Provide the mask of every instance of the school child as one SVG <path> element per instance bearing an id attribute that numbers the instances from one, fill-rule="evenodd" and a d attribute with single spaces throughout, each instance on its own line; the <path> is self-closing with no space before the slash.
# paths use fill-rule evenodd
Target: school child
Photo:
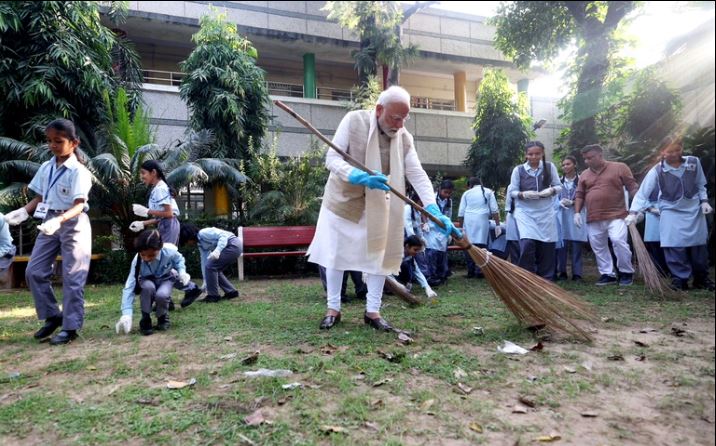
<path id="1" fill-rule="evenodd" d="M 658 189 L 657 206 L 660 212 L 659 230 L 661 246 L 664 251 L 667 266 L 672 276 L 672 287 L 681 290 L 688 290 L 688 280 L 693 277 L 693 288 L 714 291 L 714 283 L 708 278 L 708 255 L 706 246 L 708 233 L 705 215 L 714 212 L 709 204 L 705 186 L 706 180 L 699 158 L 692 156 L 683 156 L 683 146 L 680 138 L 668 136 L 660 144 L 662 160 L 649 171 L 643 181 L 630 208 L 630 215 L 624 220 L 627 225 L 636 223 L 639 211 L 648 202 L 654 190 Z"/>
<path id="2" fill-rule="evenodd" d="M 232 233 L 215 227 L 204 228 L 199 230 L 194 224 L 181 224 L 179 245 L 198 245 L 200 253 L 201 268 L 207 295 L 202 302 L 215 303 L 223 299 L 228 300 L 238 297 L 239 293 L 222 272 L 229 266 L 235 265 L 242 252 L 242 240 Z M 186 297 L 182 302 L 180 306 L 185 307 L 191 304 Z M 223 296 L 219 296 L 219 287 L 224 292 Z"/>
<path id="3" fill-rule="evenodd" d="M 448 278 L 451 274 L 449 270 L 448 261 L 447 250 L 449 239 L 439 228 L 430 228 L 425 233 L 425 237 L 427 242 L 426 249 L 426 254 L 429 272 L 428 283 L 432 286 L 438 286 L 446 282 Z M 440 185 L 436 197 L 436 204 L 442 214 L 452 219 L 452 201 L 451 197 L 454 190 L 454 186 L 451 180 L 443 180 Z"/>
<path id="4" fill-rule="evenodd" d="M 159 231 L 155 230 L 144 230 L 135 240 L 135 248 L 138 252 L 133 259 L 128 277 L 123 290 L 121 305 L 121 316 L 116 325 L 116 332 L 125 334 L 130 333 L 132 326 L 133 302 L 136 294 L 140 295 L 141 316 L 139 327 L 142 335 L 152 335 L 155 329 L 161 331 L 169 329 L 170 325 L 168 314 L 168 307 L 174 283 L 177 279 L 186 286 L 190 281 L 190 276 L 186 273 L 185 260 L 174 244 L 164 244 Z M 152 328 L 151 312 L 154 303 L 157 319 L 157 325 Z"/>
<path id="5" fill-rule="evenodd" d="M 12 244 L 13 240 L 9 228 L 9 224 L 4 220 L 4 215 L 0 212 L 0 275 L 6 271 L 12 263 L 17 248 Z"/>
<path id="6" fill-rule="evenodd" d="M 513 169 L 511 180 L 512 197 L 515 201 L 515 210 L 514 215 L 520 235 L 520 255 L 519 266 L 548 280 L 552 280 L 554 276 L 555 260 L 555 246 L 558 238 L 553 196 L 560 193 L 562 188 L 556 168 L 552 163 L 546 162 L 544 145 L 538 141 L 531 141 L 526 144 L 525 149 L 527 161 Z"/>
<path id="7" fill-rule="evenodd" d="M 505 202 L 505 224 L 506 254 L 512 264 L 517 265 L 519 264 L 520 250 L 519 241 L 520 239 L 516 221 L 514 218 L 515 205 L 515 201 L 512 197 L 512 189 L 509 185 L 507 188 Z"/>
<path id="8" fill-rule="evenodd" d="M 143 230 L 148 226 L 156 226 L 162 236 L 163 242 L 178 245 L 180 227 L 179 222 L 175 214 L 172 203 L 175 202 L 170 189 L 166 182 L 166 178 L 159 162 L 155 160 L 147 160 L 140 166 L 140 178 L 143 183 L 152 188 L 149 199 L 148 207 L 138 204 L 133 204 L 133 212 L 140 217 L 155 217 L 148 220 L 134 222 L 130 225 L 130 229 L 135 232 Z"/>
<path id="9" fill-rule="evenodd" d="M 494 192 L 490 189 L 483 186 L 478 178 L 472 177 L 468 182 L 469 189 L 462 195 L 458 212 L 458 220 L 463 228 L 469 239 L 472 244 L 486 249 L 490 233 L 490 217 L 496 222 L 495 230 L 497 238 L 501 233 L 501 228 L 499 225 L 499 214 Z M 465 256 L 468 270 L 467 278 L 477 278 L 484 277 L 480 269 L 465 250 Z"/>
<path id="10" fill-rule="evenodd" d="M 26 280 L 33 295 L 38 318 L 45 321 L 44 326 L 33 335 L 37 340 L 49 337 L 61 325 L 63 330 L 49 340 L 51 345 L 66 344 L 77 338 L 77 331 L 82 328 L 84 319 L 84 289 L 90 264 L 92 235 L 89 219 L 86 213 L 89 208 L 88 197 L 92 184 L 92 176 L 75 153 L 80 141 L 72 122 L 65 119 L 58 119 L 49 123 L 45 130 L 48 147 L 54 157 L 43 163 L 29 185 L 29 189 L 37 194 L 28 204 L 6 215 L 5 220 L 11 225 L 17 225 L 28 219 L 30 214 L 44 222 L 38 226 L 38 235 L 26 271 Z M 58 253 L 62 255 L 63 281 L 63 312 L 60 311 L 51 283 L 52 266 Z"/>
<path id="11" fill-rule="evenodd" d="M 425 236 L 425 232 L 429 229 L 428 219 L 410 205 L 406 203 L 404 210 L 404 237 L 406 238 L 415 235 L 421 240 L 425 247 L 427 243 Z M 423 248 L 415 257 L 415 261 L 423 275 L 429 275 L 430 270 L 426 253 Z M 412 190 L 407 196 L 422 207 L 422 202 L 417 194 Z"/>
<path id="12" fill-rule="evenodd" d="M 412 282 L 417 281 L 423 287 L 428 298 L 433 298 L 437 297 L 437 293 L 433 291 L 424 275 L 420 270 L 415 259 L 418 254 L 424 249 L 423 241 L 415 235 L 411 235 L 404 240 L 404 257 L 401 265 L 399 274 L 395 277 L 397 281 L 406 286 L 409 291 L 412 287 Z"/>
<path id="13" fill-rule="evenodd" d="M 559 197 L 559 207 L 557 211 L 561 226 L 563 246 L 557 249 L 557 279 L 567 279 L 567 263 L 568 251 L 571 251 L 572 273 L 572 280 L 577 281 L 581 280 L 583 271 L 582 262 L 582 255 L 583 243 L 587 242 L 587 231 L 585 226 L 579 228 L 574 225 L 574 202 L 579 181 L 579 177 L 576 171 L 577 162 L 575 157 L 569 155 L 562 162 L 563 175 L 560 180 L 562 187 Z M 583 221 L 586 221 L 586 206 L 581 211 Z"/>

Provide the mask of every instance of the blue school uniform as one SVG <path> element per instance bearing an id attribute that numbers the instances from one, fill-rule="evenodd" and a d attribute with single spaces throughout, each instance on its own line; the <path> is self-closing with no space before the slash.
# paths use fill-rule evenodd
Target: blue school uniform
<path id="1" fill-rule="evenodd" d="M 161 211 L 165 210 L 164 206 L 167 205 L 171 206 L 173 211 L 175 202 L 171 195 L 169 187 L 163 180 L 159 180 L 154 186 L 150 194 L 148 205 L 149 210 Z M 171 218 L 158 218 L 159 222 L 157 228 L 160 233 L 163 242 L 178 245 L 180 227 L 177 219 L 174 214 Z M 176 210 L 178 213 L 178 205 Z"/>
<path id="2" fill-rule="evenodd" d="M 78 330 L 82 327 L 84 319 L 84 289 L 89 270 L 92 246 L 91 226 L 86 212 L 89 208 L 88 199 L 92 183 L 92 175 L 78 160 L 74 153 L 58 168 L 55 156 L 43 163 L 30 183 L 29 188 L 42 197 L 49 210 L 44 221 L 60 216 L 74 205 L 75 200 L 84 199 L 84 211 L 77 216 L 64 222 L 54 234 L 48 236 L 39 232 L 26 271 L 26 280 L 34 298 L 38 319 L 45 320 L 52 317 L 63 317 L 63 330 Z M 62 255 L 63 299 L 63 312 L 60 311 L 51 283 L 52 267 L 58 254 Z"/>
<path id="3" fill-rule="evenodd" d="M 219 287 L 226 293 L 235 292 L 235 288 L 223 273 L 223 270 L 235 263 L 242 253 L 242 240 L 232 233 L 218 228 L 211 227 L 202 229 L 198 232 L 197 236 L 201 262 L 201 267 L 205 285 L 209 296 L 218 296 L 219 291 Z M 215 250 L 220 250 L 220 255 L 218 259 L 208 259 L 209 254 Z"/>

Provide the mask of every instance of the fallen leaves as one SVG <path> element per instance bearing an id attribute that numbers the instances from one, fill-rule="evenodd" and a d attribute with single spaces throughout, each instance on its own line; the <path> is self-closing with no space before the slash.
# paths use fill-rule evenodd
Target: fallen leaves
<path id="1" fill-rule="evenodd" d="M 624 358 L 622 354 L 618 353 L 614 354 L 613 354 L 607 357 L 608 360 L 615 361 L 624 361 Z"/>
<path id="2" fill-rule="evenodd" d="M 405 353 L 403 352 L 388 352 L 380 350 L 377 350 L 377 353 L 383 358 L 390 362 L 397 363 L 398 363 L 402 362 L 405 357 Z"/>
<path id="3" fill-rule="evenodd" d="M 460 393 L 466 395 L 470 394 L 473 390 L 473 388 L 467 385 L 460 382 L 458 382 L 456 386 Z"/>
<path id="4" fill-rule="evenodd" d="M 414 341 L 412 337 L 411 337 L 405 333 L 402 332 L 398 334 L 398 340 L 401 344 L 406 345 L 412 344 Z"/>
<path id="5" fill-rule="evenodd" d="M 192 378 L 188 381 L 178 381 L 170 380 L 166 385 L 168 389 L 176 390 L 177 389 L 182 389 L 193 385 L 196 384 L 196 378 Z"/>
<path id="6" fill-rule="evenodd" d="M 261 409 L 258 409 L 252 413 L 244 418 L 245 424 L 249 426 L 257 426 L 263 424 L 271 424 L 264 417 L 262 413 Z"/>
<path id="7" fill-rule="evenodd" d="M 345 433 L 346 429 L 342 427 L 338 426 L 330 425 L 323 425 L 319 428 L 326 434 L 341 433 Z"/>
<path id="8" fill-rule="evenodd" d="M 483 427 L 479 424 L 475 422 L 471 422 L 468 427 L 471 430 L 477 433 L 483 433 Z"/>
<path id="9" fill-rule="evenodd" d="M 245 357 L 241 360 L 241 364 L 246 365 L 251 365 L 257 362 L 259 357 L 260 353 L 259 351 L 256 351 L 249 355 L 249 356 Z"/>
<path id="10" fill-rule="evenodd" d="M 649 345 L 642 341 L 636 340 L 632 341 L 638 346 L 645 348 L 648 348 L 649 346 Z"/>
<path id="11" fill-rule="evenodd" d="M 581 416 L 587 418 L 593 418 L 598 417 L 598 413 L 593 411 L 584 411 L 580 413 Z"/>
<path id="12" fill-rule="evenodd" d="M 542 436 L 540 436 L 534 439 L 537 441 L 542 442 L 552 442 L 557 441 L 561 439 L 561 435 L 560 434 L 552 433 L 553 434 Z"/>
<path id="13" fill-rule="evenodd" d="M 536 404 L 534 400 L 528 397 L 524 396 L 518 396 L 518 401 L 528 407 L 533 408 L 537 405 Z"/>

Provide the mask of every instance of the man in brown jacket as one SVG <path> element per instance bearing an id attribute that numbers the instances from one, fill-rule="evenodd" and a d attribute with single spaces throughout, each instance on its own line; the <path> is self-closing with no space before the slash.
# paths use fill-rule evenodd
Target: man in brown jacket
<path id="1" fill-rule="evenodd" d="M 577 227 L 581 227 L 583 223 L 580 211 L 585 204 L 587 211 L 587 225 L 589 241 L 595 255 L 601 276 L 596 285 L 601 286 L 617 283 L 617 279 L 614 272 L 614 267 L 608 244 L 611 241 L 617 260 L 617 265 L 620 273 L 619 285 L 628 286 L 632 284 L 634 271 L 631 260 L 632 254 L 627 241 L 627 226 L 634 223 L 635 217 L 629 216 L 624 197 L 624 187 L 632 199 L 638 190 L 638 186 L 629 167 L 625 163 L 604 161 L 602 147 L 596 144 L 584 146 L 582 153 L 588 169 L 581 174 L 574 205 L 574 222 Z"/>

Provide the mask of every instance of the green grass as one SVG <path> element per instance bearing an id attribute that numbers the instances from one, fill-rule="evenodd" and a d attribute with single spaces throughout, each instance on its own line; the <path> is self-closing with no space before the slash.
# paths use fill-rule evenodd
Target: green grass
<path id="1" fill-rule="evenodd" d="M 171 314 L 171 330 L 148 337 L 137 335 L 138 316 L 130 336 L 116 336 L 114 325 L 119 316 L 120 286 L 88 286 L 86 318 L 80 339 L 68 346 L 54 347 L 31 339 L 38 326 L 29 292 L 0 293 L 0 436 L 22 444 L 58 443 L 89 444 L 242 444 L 249 440 L 257 444 L 430 444 L 440 437 L 474 445 L 518 437 L 531 438 L 541 429 L 533 422 L 505 416 L 520 394 L 536 402 L 535 411 L 558 410 L 624 389 L 649 390 L 638 369 L 623 371 L 624 365 L 605 360 L 592 373 L 578 367 L 585 358 L 603 358 L 618 351 L 632 364 L 631 358 L 643 351 L 651 365 L 658 365 L 677 391 L 692 394 L 705 387 L 704 400 L 690 405 L 691 411 L 713 409 L 714 351 L 666 349 L 651 340 L 648 349 L 629 344 L 632 331 L 647 326 L 659 328 L 666 337 L 671 322 L 696 320 L 713 322 L 713 294 L 692 292 L 683 301 L 657 301 L 644 295 L 641 287 L 600 289 L 587 284 L 567 283 L 566 287 L 593 304 L 598 316 L 611 318 L 598 327 L 618 334 L 596 346 L 564 341 L 547 343 L 544 351 L 513 358 L 497 353 L 495 348 L 505 338 L 529 348 L 535 342 L 491 292 L 485 282 L 456 278 L 438 289 L 439 301 L 413 309 L 393 297 L 385 297 L 382 313 L 394 325 L 411 332 L 416 342 L 407 346 L 398 344 L 395 335 L 375 332 L 362 323 L 363 303 L 345 304 L 342 323 L 329 332 L 319 332 L 318 325 L 326 306 L 318 280 L 282 279 L 239 283 L 242 298 L 213 305 L 199 303 Z M 260 368 L 293 370 L 289 378 L 244 378 L 243 372 Z M 683 409 L 677 394 L 664 394 L 655 400 L 656 409 Z M 612 422 L 610 440 L 633 438 L 623 422 Z M 248 427 L 243 418 L 260 408 L 270 424 Z M 166 381 L 196 379 L 195 386 L 179 390 L 167 390 Z M 256 364 L 244 365 L 240 360 L 258 349 L 261 353 Z M 302 389 L 284 390 L 281 385 L 296 381 L 303 383 Z M 467 429 L 473 420 L 484 427 L 483 435 Z M 378 351 L 394 353 L 400 359 L 389 363 Z M 456 389 L 459 382 L 474 389 L 468 396 Z M 343 433 L 326 433 L 325 425 L 345 428 Z M 668 369 L 692 361 L 682 374 Z M 473 334 L 474 326 L 484 326 L 484 335 Z M 664 338 L 662 345 L 683 338 Z M 467 376 L 455 377 L 458 368 Z M 566 366 L 578 371 L 565 373 Z"/>

